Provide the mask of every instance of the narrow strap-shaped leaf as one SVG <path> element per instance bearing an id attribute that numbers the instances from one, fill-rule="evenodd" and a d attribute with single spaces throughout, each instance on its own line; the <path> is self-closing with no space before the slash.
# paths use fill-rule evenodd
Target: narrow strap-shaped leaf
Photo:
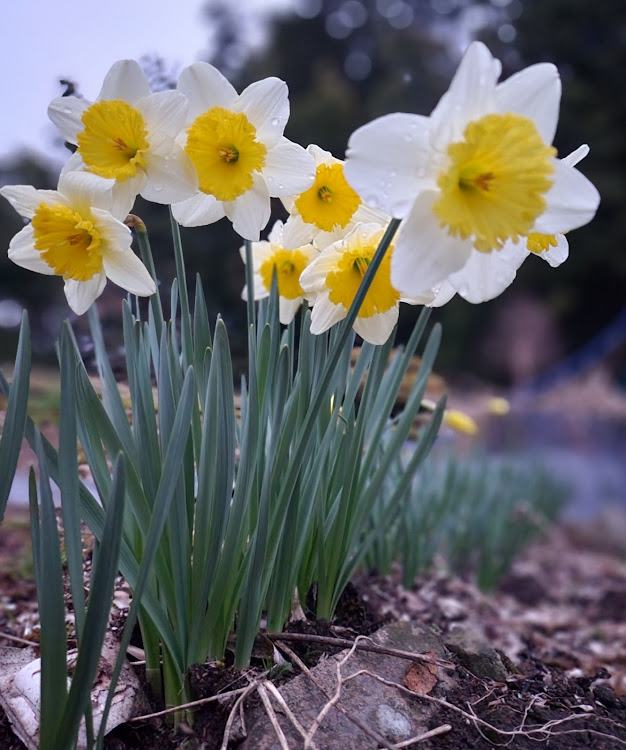
<path id="1" fill-rule="evenodd" d="M 142 596 L 148 579 L 154 574 L 158 580 L 160 573 L 159 567 L 154 565 L 157 551 L 168 516 L 174 492 L 177 487 L 185 448 L 189 431 L 193 402 L 196 397 L 193 369 L 189 368 L 187 372 L 173 427 L 169 445 L 166 453 L 161 479 L 154 504 L 151 522 L 138 575 L 134 579 L 133 598 L 128 616 L 124 627 L 120 644 L 120 652 L 111 678 L 113 682 L 118 679 L 140 606 L 146 606 L 146 602 L 142 602 Z M 182 675 L 186 667 L 180 642 L 176 640 L 171 646 L 170 653 Z M 105 704 L 105 713 L 109 711 L 113 695 L 110 691 Z M 100 742 L 104 732 L 104 725 L 101 725 L 97 741 Z"/>
<path id="2" fill-rule="evenodd" d="M 83 557 L 79 495 L 79 484 L 77 446 L 76 371 L 76 359 L 74 347 L 68 329 L 70 325 L 66 321 L 61 332 L 60 347 L 61 399 L 59 429 L 59 483 L 66 552 L 72 598 L 76 621 L 77 637 L 80 644 L 85 613 Z"/>
<path id="3" fill-rule="evenodd" d="M 0 440 L 0 522 L 2 521 L 16 469 L 20 450 L 24 434 L 28 402 L 31 358 L 30 332 L 27 312 L 23 311 L 12 383 L 7 395 L 8 401 L 2 433 Z"/>
<path id="4" fill-rule="evenodd" d="M 90 703 L 90 694 L 97 672 L 104 639 L 108 625 L 115 579 L 118 572 L 123 525 L 125 487 L 123 455 L 119 454 L 114 465 L 113 478 L 101 541 L 102 550 L 106 550 L 105 554 L 100 554 L 91 576 L 88 607 L 82 636 L 78 650 L 78 655 L 66 707 L 57 735 L 57 746 L 59 750 L 67 741 L 66 748 L 73 745 L 67 740 L 76 736 L 81 718 Z M 108 692 L 114 693 L 116 685 L 112 680 Z M 102 725 L 106 725 L 106 712 L 102 719 Z"/>
<path id="5" fill-rule="evenodd" d="M 40 621 L 41 682 L 40 691 L 41 702 L 40 721 L 40 750 L 56 750 L 54 740 L 65 708 L 67 697 L 67 674 L 65 613 L 60 546 L 55 511 L 40 431 L 36 428 L 34 438 L 39 463 L 40 481 L 40 569 L 38 594 Z"/>

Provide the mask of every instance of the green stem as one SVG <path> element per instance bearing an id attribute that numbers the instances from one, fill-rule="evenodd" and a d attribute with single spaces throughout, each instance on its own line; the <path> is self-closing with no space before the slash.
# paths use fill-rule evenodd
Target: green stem
<path id="1" fill-rule="evenodd" d="M 161 671 L 160 654 L 160 641 L 158 631 L 145 611 L 141 608 L 138 617 L 146 663 L 145 669 L 146 679 L 155 700 L 158 704 L 163 705 L 164 696 L 163 689 L 163 679 Z"/>
<path id="2" fill-rule="evenodd" d="M 154 281 L 156 286 L 156 292 L 150 298 L 150 304 L 152 308 L 157 337 L 157 341 L 160 341 L 162 328 L 164 319 L 162 306 L 159 292 L 158 283 L 152 252 L 145 224 L 138 217 L 134 217 L 133 227 L 135 232 L 142 259 Z"/>
<path id="3" fill-rule="evenodd" d="M 178 279 L 181 314 L 182 348 L 184 370 L 194 364 L 191 325 L 191 320 L 187 284 L 182 245 L 179 226 L 173 216 L 170 207 L 170 220 L 174 247 L 174 251 L 176 266 L 176 274 Z M 172 318 L 176 312 L 172 311 Z"/>
<path id="4" fill-rule="evenodd" d="M 253 267 L 252 244 L 250 240 L 245 240 L 245 253 L 246 257 L 245 268 L 245 272 L 247 295 L 247 314 L 248 330 L 256 325 L 254 299 L 254 278 Z"/>

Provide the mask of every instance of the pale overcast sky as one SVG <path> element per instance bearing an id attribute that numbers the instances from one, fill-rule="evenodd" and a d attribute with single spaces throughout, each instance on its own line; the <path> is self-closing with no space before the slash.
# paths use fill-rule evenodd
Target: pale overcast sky
<path id="1" fill-rule="evenodd" d="M 49 101 L 63 93 L 58 79 L 66 77 L 79 81 L 81 95 L 94 100 L 99 92 L 105 74 L 115 61 L 125 58 L 137 59 L 145 55 L 158 54 L 171 66 L 179 69 L 206 56 L 210 37 L 209 27 L 201 12 L 205 0 L 39 0 L 0 0 L 0 99 L 3 103 L 0 115 L 0 161 L 25 148 L 47 153 L 56 161 L 64 158 L 62 151 L 52 149 L 56 131 L 46 115 Z M 292 0 L 237 0 L 241 12 L 270 7 L 290 7 Z"/>

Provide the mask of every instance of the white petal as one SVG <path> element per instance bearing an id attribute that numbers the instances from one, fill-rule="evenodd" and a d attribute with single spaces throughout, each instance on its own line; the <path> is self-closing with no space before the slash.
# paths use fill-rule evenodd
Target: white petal
<path id="1" fill-rule="evenodd" d="M 186 95 L 189 101 L 189 121 L 193 120 L 199 115 L 217 105 L 230 110 L 237 99 L 237 92 L 225 77 L 213 66 L 204 62 L 198 62 L 184 69 L 180 75 L 177 87 L 179 91 Z"/>
<path id="2" fill-rule="evenodd" d="M 365 318 L 357 317 L 354 323 L 353 327 L 356 333 L 367 342 L 376 345 L 380 345 L 385 343 L 393 331 L 398 319 L 400 306 L 396 305 L 386 312 Z"/>
<path id="3" fill-rule="evenodd" d="M 119 184 L 118 198 L 114 199 L 113 190 L 118 187 L 114 180 L 102 178 L 94 174 L 76 169 L 62 172 L 59 179 L 58 188 L 61 193 L 66 196 L 71 206 L 81 213 L 87 214 L 93 206 L 110 212 L 116 211 L 116 218 L 124 219 L 132 207 L 136 193 L 134 192 L 132 179 Z M 145 176 L 141 175 L 138 180 L 145 180 Z"/>
<path id="4" fill-rule="evenodd" d="M 52 206 L 60 203 L 64 205 L 68 203 L 67 199 L 58 192 L 51 190 L 38 190 L 29 185 L 7 185 L 0 188 L 0 195 L 7 199 L 12 206 L 21 216 L 32 219 L 38 206 L 42 203 Z"/>
<path id="5" fill-rule="evenodd" d="M 138 101 L 136 107 L 145 120 L 148 136 L 150 153 L 155 153 L 166 156 L 172 148 L 175 139 L 183 128 L 186 121 L 188 110 L 188 103 L 186 98 L 180 91 L 165 91 L 152 94 Z"/>
<path id="6" fill-rule="evenodd" d="M 214 197 L 199 191 L 196 195 L 184 201 L 172 205 L 172 213 L 177 222 L 183 226 L 188 227 L 202 226 L 213 223 L 224 217 L 225 213 L 222 203 L 217 201 Z"/>
<path id="7" fill-rule="evenodd" d="M 310 144 L 306 149 L 314 158 L 316 167 L 322 164 L 330 164 L 340 162 L 340 160 L 333 156 L 331 152 L 325 150 L 314 144 Z"/>
<path id="8" fill-rule="evenodd" d="M 416 200 L 412 210 L 399 229 L 391 259 L 391 283 L 404 296 L 413 297 L 434 287 L 440 283 L 452 273 L 460 269 L 468 259 L 471 249 L 471 242 L 452 236 L 442 229 L 432 211 L 432 206 L 438 194 L 431 191 L 421 194 Z"/>
<path id="9" fill-rule="evenodd" d="M 234 200 L 223 203 L 225 213 L 232 223 L 235 230 L 242 238 L 255 241 L 259 240 L 260 232 L 266 225 L 270 217 L 270 200 L 266 185 L 261 176 L 255 174 L 252 188 Z"/>
<path id="10" fill-rule="evenodd" d="M 557 68 L 549 63 L 541 63 L 530 66 L 515 74 L 496 87 L 496 105 L 499 112 L 504 113 L 508 112 L 525 116 L 533 120 L 541 136 L 547 144 L 551 144 L 557 127 L 561 94 L 561 83 Z"/>
<path id="11" fill-rule="evenodd" d="M 314 229 L 313 225 L 304 222 L 299 214 L 293 214 L 288 219 L 284 226 L 283 233 L 283 246 L 287 249 L 295 249 L 312 241 L 314 236 Z"/>
<path id="12" fill-rule="evenodd" d="M 48 116 L 58 129 L 62 137 L 67 141 L 74 144 L 77 144 L 77 136 L 84 128 L 82 121 L 82 117 L 85 111 L 91 106 L 91 102 L 83 99 L 79 99 L 73 96 L 60 97 L 53 100 L 48 107 Z"/>
<path id="13" fill-rule="evenodd" d="M 356 130 L 349 139 L 344 172 L 346 179 L 366 204 L 401 218 L 409 212 L 413 200 L 420 190 L 434 186 L 432 180 L 426 174 L 430 154 L 428 118 L 416 115 L 397 113 L 379 118 Z"/>
<path id="14" fill-rule="evenodd" d="M 453 298 L 456 294 L 456 290 L 448 280 L 444 280 L 435 290 L 434 299 L 427 305 L 430 307 L 441 307 Z"/>
<path id="15" fill-rule="evenodd" d="M 47 275 L 55 275 L 54 269 L 45 262 L 42 258 L 39 251 L 34 248 L 33 228 L 30 224 L 21 230 L 18 234 L 14 236 L 9 245 L 8 254 L 9 259 L 17 265 L 31 271 Z"/>
<path id="16" fill-rule="evenodd" d="M 301 297 L 294 299 L 287 299 L 283 297 L 279 297 L 279 316 L 280 322 L 284 325 L 288 325 L 293 320 L 302 303 L 302 299 Z"/>
<path id="17" fill-rule="evenodd" d="M 270 148 L 282 137 L 289 115 L 288 89 L 285 82 L 277 78 L 271 77 L 251 84 L 243 91 L 235 106 L 235 110 L 244 112 L 257 131 L 257 139 L 264 143 Z"/>
<path id="18" fill-rule="evenodd" d="M 565 164 L 572 167 L 579 163 L 581 160 L 587 156 L 590 150 L 588 144 L 583 144 L 576 149 L 567 156 L 562 159 Z"/>
<path id="19" fill-rule="evenodd" d="M 501 250 L 485 253 L 472 249 L 469 259 L 460 271 L 450 274 L 449 281 L 461 296 L 469 302 L 476 304 L 490 300 L 500 295 L 512 282 L 515 278 L 517 270 L 528 255 L 524 239 L 518 243 L 507 242 Z"/>
<path id="20" fill-rule="evenodd" d="M 304 148 L 282 137 L 275 146 L 268 151 L 262 173 L 270 196 L 275 197 L 288 196 L 304 192 L 312 186 L 315 180 L 315 165 L 313 157 Z"/>
<path id="21" fill-rule="evenodd" d="M 86 281 L 79 281 L 72 279 L 65 280 L 64 290 L 68 303 L 71 308 L 77 315 L 81 315 L 87 311 L 91 305 L 101 294 L 106 284 L 106 276 L 104 272 L 95 275 L 90 279 Z"/>
<path id="22" fill-rule="evenodd" d="M 186 153 L 178 145 L 166 156 L 151 154 L 146 155 L 146 172 L 148 181 L 141 191 L 142 197 L 146 200 L 161 204 L 169 204 L 178 203 L 194 196 L 198 191 L 198 179 L 196 170 Z"/>
<path id="23" fill-rule="evenodd" d="M 268 241 L 271 243 L 277 244 L 284 247 L 283 240 L 284 223 L 280 220 L 277 220 L 272 227 L 268 235 Z"/>
<path id="24" fill-rule="evenodd" d="M 562 233 L 581 226 L 589 222 L 594 216 L 600 201 L 600 196 L 593 184 L 576 169 L 559 160 L 552 160 L 555 171 L 553 177 L 554 183 L 545 196 L 547 204 L 545 212 L 538 218 L 535 226 L 532 231 L 547 234 Z"/>
<path id="25" fill-rule="evenodd" d="M 447 92 L 443 96 L 431 114 L 432 135 L 431 142 L 436 149 L 445 149 L 449 143 L 461 140 L 466 125 L 471 121 L 477 119 L 495 110 L 495 86 L 501 71 L 501 63 L 493 57 L 485 45 L 480 42 L 473 42 L 468 48 L 458 68 Z"/>
<path id="26" fill-rule="evenodd" d="M 563 263 L 568 258 L 569 252 L 568 239 L 562 234 L 557 233 L 555 236 L 557 243 L 557 247 L 551 247 L 547 250 L 538 254 L 539 257 L 548 262 L 551 267 L 557 267 Z"/>
<path id="27" fill-rule="evenodd" d="M 112 282 L 131 293 L 140 296 L 148 296 L 155 293 L 156 285 L 143 263 L 130 249 L 123 252 L 107 253 L 103 258 L 103 263 L 106 275 Z"/>
<path id="28" fill-rule="evenodd" d="M 91 213 L 98 230 L 103 237 L 105 242 L 104 253 L 115 252 L 119 252 L 129 250 L 132 243 L 132 234 L 130 228 L 114 217 L 107 211 L 102 209 L 92 208 Z"/>
<path id="29" fill-rule="evenodd" d="M 336 270 L 337 264 L 341 256 L 341 252 L 331 245 L 315 258 L 304 270 L 300 276 L 300 285 L 307 294 L 316 294 L 326 289 L 326 279 L 329 273 Z"/>
<path id="30" fill-rule="evenodd" d="M 311 332 L 315 335 L 321 334 L 346 317 L 348 311 L 341 305 L 336 305 L 330 301 L 327 293 L 321 293 L 316 296 L 311 315 Z"/>
<path id="31" fill-rule="evenodd" d="M 98 100 L 107 100 L 120 99 L 133 104 L 150 93 L 149 83 L 139 64 L 133 60 L 122 60 L 115 63 L 106 75 Z"/>

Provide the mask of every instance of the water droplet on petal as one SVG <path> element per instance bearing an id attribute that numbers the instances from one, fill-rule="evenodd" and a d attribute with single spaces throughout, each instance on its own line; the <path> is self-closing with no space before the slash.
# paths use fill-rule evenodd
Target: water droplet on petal
<path id="1" fill-rule="evenodd" d="M 272 126 L 277 127 L 280 123 L 280 122 L 279 118 L 276 117 L 271 120 L 271 122 Z"/>
<path id="2" fill-rule="evenodd" d="M 162 183 L 154 183 L 153 186 L 154 191 L 156 192 L 160 192 L 163 190 L 164 186 Z"/>
<path id="3" fill-rule="evenodd" d="M 408 133 L 404 135 L 404 140 L 409 143 L 413 141 L 413 136 L 410 134 Z"/>
<path id="4" fill-rule="evenodd" d="M 397 176 L 397 172 L 395 170 L 390 172 L 390 176 L 391 178 L 395 178 Z"/>

